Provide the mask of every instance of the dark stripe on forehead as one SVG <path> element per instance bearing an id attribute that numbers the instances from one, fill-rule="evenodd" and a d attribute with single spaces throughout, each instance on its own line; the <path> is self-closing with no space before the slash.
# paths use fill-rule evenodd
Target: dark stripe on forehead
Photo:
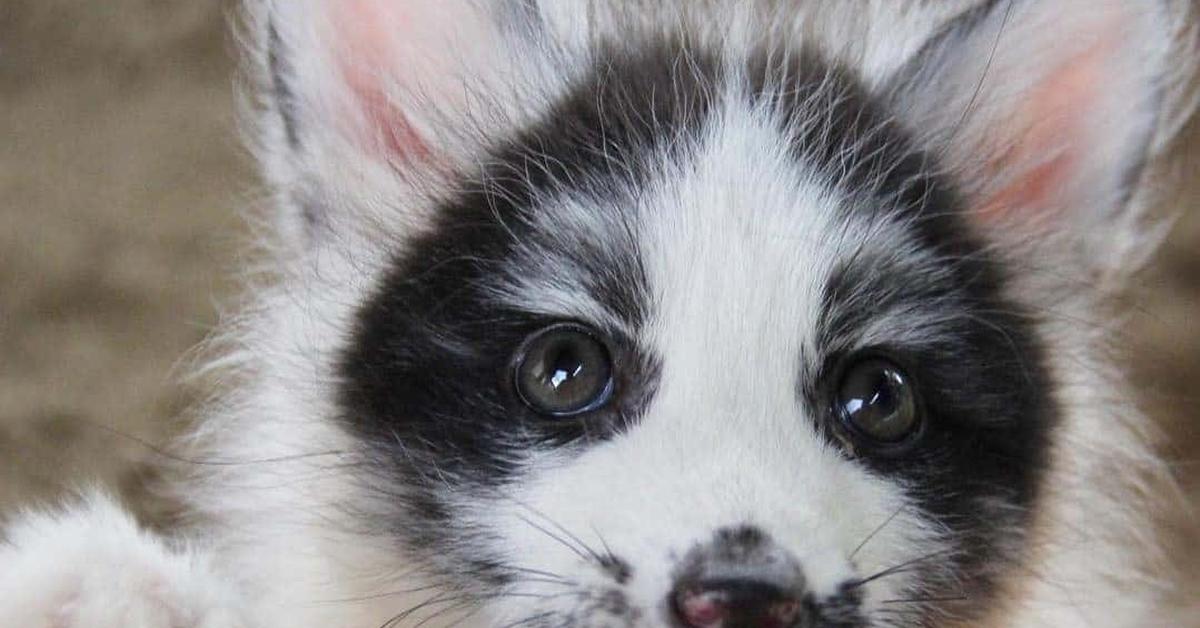
<path id="1" fill-rule="evenodd" d="M 755 104 L 767 106 L 775 115 L 796 159 L 825 176 L 825 180 L 846 195 L 877 200 L 872 203 L 847 204 L 845 208 L 860 212 L 912 213 L 928 206 L 946 204 L 945 189 L 938 185 L 931 163 L 875 95 L 868 92 L 854 72 L 807 49 L 791 55 L 762 50 L 747 62 L 746 77 L 750 96 Z"/>
<path id="2" fill-rule="evenodd" d="M 591 202 L 592 218 L 611 227 L 602 234 L 538 233 L 536 227 L 526 235 L 535 243 L 541 235 L 555 242 L 547 243 L 547 253 L 556 255 L 562 235 L 584 235 L 574 260 L 587 268 L 594 297 L 633 326 L 639 325 L 647 315 L 648 294 L 642 259 L 636 248 L 636 218 L 631 209 L 641 188 L 660 174 L 662 160 L 686 160 L 688 151 L 696 145 L 714 106 L 714 86 L 721 73 L 715 56 L 693 50 L 673 39 L 638 48 L 604 47 L 595 52 L 591 71 L 535 124 L 497 146 L 483 176 L 468 187 L 476 205 L 486 198 L 501 216 L 510 213 L 535 224 L 538 218 L 531 214 L 534 196 L 564 191 Z"/>

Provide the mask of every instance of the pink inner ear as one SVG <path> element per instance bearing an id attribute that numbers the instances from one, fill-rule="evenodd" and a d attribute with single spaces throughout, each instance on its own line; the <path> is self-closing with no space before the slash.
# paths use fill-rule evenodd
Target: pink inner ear
<path id="1" fill-rule="evenodd" d="M 368 125 L 366 132 L 371 136 L 364 139 L 367 146 L 380 139 L 388 157 L 404 161 L 428 159 L 431 151 L 403 110 L 388 94 L 388 88 L 404 87 L 405 79 L 403 72 L 404 47 L 398 43 L 421 27 L 429 27 L 419 20 L 419 12 L 413 12 L 406 2 L 371 0 L 338 0 L 330 5 L 330 15 L 340 48 L 337 60 L 337 65 Z"/>
<path id="2" fill-rule="evenodd" d="M 1103 93 L 1104 67 L 1113 47 L 1101 42 L 1073 58 L 1061 67 L 1041 78 L 1030 93 L 1024 95 L 1016 116 L 1000 130 L 1022 129 L 1017 141 L 992 159 L 988 170 L 994 173 L 1015 173 L 1001 188 L 991 191 L 978 206 L 978 214 L 984 221 L 1015 220 L 1025 223 L 1036 223 L 1053 216 L 1053 211 L 1071 187 L 1078 183 L 1093 127 L 1104 122 L 1090 118 L 1105 113 L 1097 100 L 1110 97 Z"/>

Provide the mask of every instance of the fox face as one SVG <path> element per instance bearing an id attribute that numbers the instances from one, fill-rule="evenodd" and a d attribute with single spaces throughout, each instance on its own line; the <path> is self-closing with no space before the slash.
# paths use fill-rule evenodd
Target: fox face
<path id="1" fill-rule="evenodd" d="M 243 351 L 257 375 L 220 440 L 223 452 L 292 455 L 328 445 L 338 463 L 271 471 L 292 489 L 268 481 L 209 512 L 257 520 L 298 500 L 319 517 L 292 531 L 329 525 L 369 544 L 360 561 L 326 556 L 386 592 L 363 603 L 393 626 L 437 622 L 505 626 L 859 627 L 936 625 L 995 616 L 1038 549 L 1076 435 L 1104 415 L 1083 400 L 1106 383 L 1072 370 L 1087 334 L 1064 323 L 1063 311 L 1088 317 L 1099 290 L 1085 284 L 1117 254 L 1096 244 L 1122 219 L 1156 124 L 1165 57 L 1165 12 L 1121 2 L 986 3 L 936 28 L 906 23 L 876 52 L 831 50 L 820 9 L 854 22 L 846 7 L 511 3 L 304 0 L 256 5 L 250 14 L 263 75 L 260 155 L 275 192 L 281 276 L 243 329 Z M 273 540 L 282 549 L 305 536 L 293 532 Z"/>

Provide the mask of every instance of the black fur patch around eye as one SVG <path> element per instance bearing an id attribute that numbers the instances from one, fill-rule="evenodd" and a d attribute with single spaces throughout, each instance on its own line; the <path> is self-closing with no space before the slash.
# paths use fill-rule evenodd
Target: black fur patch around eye
<path id="1" fill-rule="evenodd" d="M 974 597 L 954 612 L 966 615 L 989 590 L 998 563 L 1017 562 L 1023 536 L 1047 462 L 1049 436 L 1058 415 L 1049 392 L 1053 387 L 1031 313 L 1005 295 L 1006 279 L 1002 266 L 968 228 L 963 205 L 934 162 L 922 152 L 870 102 L 851 97 L 841 98 L 853 108 L 853 124 L 839 126 L 848 135 L 837 142 L 849 148 L 834 162 L 823 161 L 828 155 L 808 149 L 800 158 L 836 166 L 863 184 L 854 190 L 856 201 L 847 205 L 853 225 L 888 224 L 916 244 L 915 251 L 874 243 L 849 252 L 825 284 L 817 350 L 825 363 L 819 372 L 802 375 L 801 392 L 832 438 L 838 429 L 833 402 L 839 365 L 863 355 L 885 355 L 902 366 L 917 387 L 927 422 L 921 438 L 902 455 L 875 455 L 862 451 L 855 457 L 880 474 L 901 479 L 923 510 L 953 534 L 957 550 L 926 570 L 934 573 L 947 563 L 959 567 L 960 583 L 946 595 Z M 857 336 L 869 326 L 922 337 L 921 342 L 881 342 L 861 348 Z M 868 140 L 856 141 L 854 133 L 866 134 Z M 843 94 L 857 93 L 848 86 Z"/>
<path id="2" fill-rule="evenodd" d="M 831 278 L 826 288 L 824 339 L 829 348 L 822 371 L 811 383 L 810 397 L 814 413 L 828 421 L 827 431 L 836 433 L 838 420 L 831 400 L 838 382 L 831 380 L 841 360 L 854 360 L 856 352 L 838 349 L 854 345 L 854 332 L 870 324 L 921 326 L 928 338 L 917 346 L 899 343 L 873 346 L 868 351 L 892 356 L 906 371 L 922 400 L 925 425 L 921 438 L 900 455 L 878 456 L 863 452 L 857 459 L 883 475 L 902 479 L 912 496 L 926 513 L 947 527 L 956 541 L 956 551 L 928 566 L 935 572 L 947 563 L 957 565 L 965 576 L 950 596 L 970 595 L 977 601 L 991 589 L 990 575 L 998 571 L 998 566 L 1020 560 L 1020 545 L 1047 462 L 1049 436 L 1058 414 L 1050 396 L 1051 382 L 1031 321 L 1020 306 L 1000 296 L 1000 271 L 978 250 L 967 257 L 936 252 L 911 266 L 869 255 L 859 256 Z M 927 264 L 942 268 L 940 277 Z M 978 604 L 965 603 L 961 613 Z"/>
<path id="3" fill-rule="evenodd" d="M 656 390 L 660 360 L 634 339 L 650 308 L 650 293 L 630 217 L 614 191 L 635 189 L 652 175 L 641 168 L 654 165 L 646 156 L 677 150 L 701 133 L 709 104 L 707 83 L 719 74 L 713 61 L 692 53 L 687 72 L 679 73 L 682 50 L 674 43 L 635 51 L 613 51 L 598 56 L 592 75 L 583 80 L 534 126 L 497 141 L 482 173 L 461 182 L 458 195 L 441 205 L 435 226 L 408 243 L 373 297 L 361 309 L 353 338 L 341 361 L 341 404 L 346 427 L 365 443 L 370 466 L 384 476 L 368 480 L 387 496 L 402 513 L 384 523 L 414 546 L 450 556 L 482 531 L 457 528 L 450 496 L 457 492 L 484 497 L 518 473 L 527 457 L 540 449 L 571 450 L 631 428 Z M 538 278 L 549 269 L 561 269 L 581 295 L 603 306 L 620 325 L 597 327 L 612 354 L 616 387 L 611 405 L 579 417 L 560 419 L 537 416 L 514 397 L 509 378 L 513 354 L 529 334 L 562 319 L 535 307 L 524 309 L 496 296 L 496 289 L 522 277 Z M 594 223 L 603 226 L 603 233 L 565 234 L 547 229 L 537 212 L 567 210 L 538 208 L 537 197 L 564 192 L 596 197 Z M 491 577 L 504 577 L 498 560 L 487 571 Z M 576 321 L 601 326 L 603 321 Z"/>

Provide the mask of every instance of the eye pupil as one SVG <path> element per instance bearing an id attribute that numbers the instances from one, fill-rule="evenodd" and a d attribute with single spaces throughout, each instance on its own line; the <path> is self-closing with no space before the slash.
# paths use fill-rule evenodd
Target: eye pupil
<path id="1" fill-rule="evenodd" d="M 854 433 L 875 442 L 884 443 L 899 443 L 915 431 L 919 424 L 918 408 L 914 391 L 903 371 L 888 361 L 879 359 L 868 359 L 854 365 L 845 372 L 839 388 L 838 405 L 843 420 Z"/>
<path id="2" fill-rule="evenodd" d="M 568 346 L 558 347 L 556 353 L 551 360 L 552 367 L 549 372 L 548 383 L 551 387 L 557 390 L 574 378 L 578 377 L 584 369 L 584 365 L 574 351 Z"/>
<path id="3" fill-rule="evenodd" d="M 537 332 L 526 341 L 518 355 L 515 370 L 515 383 L 518 395 L 530 408 L 540 413 L 555 416 L 569 416 L 595 409 L 606 402 L 611 392 L 611 363 L 607 350 L 596 338 L 582 327 L 574 325 L 557 325 Z"/>

